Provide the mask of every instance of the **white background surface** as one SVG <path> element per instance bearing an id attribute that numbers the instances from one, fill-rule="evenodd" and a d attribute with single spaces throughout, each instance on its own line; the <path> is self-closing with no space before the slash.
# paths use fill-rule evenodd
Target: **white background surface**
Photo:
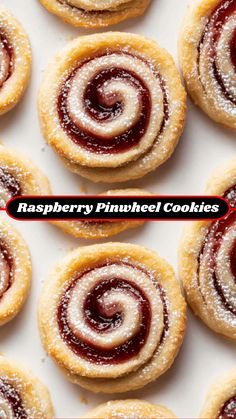
<path id="1" fill-rule="evenodd" d="M 113 397 L 95 395 L 67 382 L 50 359 L 45 354 L 41 346 L 37 326 L 37 302 L 43 281 L 56 262 L 65 255 L 68 250 L 80 245 L 90 243 L 70 238 L 49 224 L 37 222 L 14 222 L 15 226 L 21 231 L 30 248 L 33 266 L 33 284 L 31 294 L 24 308 L 18 317 L 0 330 L 0 351 L 31 368 L 48 386 L 51 393 L 57 418 L 78 418 L 91 407 Z M 55 52 L 73 37 L 93 32 L 73 28 L 51 15 L 35 0 L 0 0 L 10 10 L 19 18 L 30 36 L 33 52 L 33 72 L 29 88 L 24 98 L 16 109 L 0 119 L 0 138 L 6 146 L 14 147 L 31 158 L 49 177 L 55 194 L 81 194 L 81 188 L 86 187 L 88 193 L 103 192 L 107 186 L 103 185 L 96 186 L 67 171 L 57 159 L 45 143 L 40 133 L 36 107 L 37 92 L 44 68 Z M 217 376 L 235 366 L 235 344 L 215 335 L 190 313 L 185 340 L 179 356 L 170 370 L 156 382 L 137 392 L 123 395 L 123 398 L 131 396 L 166 405 L 181 418 L 197 418 L 208 387 Z M 187 122 L 184 134 L 172 158 L 157 171 L 141 180 L 125 185 L 142 187 L 159 194 L 201 194 L 207 180 L 215 166 L 226 161 L 235 153 L 235 134 L 215 125 L 199 110 L 194 107 L 189 100 Z M 110 29 L 134 32 L 153 38 L 174 55 L 177 63 L 177 41 L 178 33 L 188 0 L 153 0 L 151 6 L 143 18 L 127 21 Z M 120 234 L 115 240 L 136 243 L 154 249 L 177 268 L 177 249 L 183 223 L 171 222 L 147 223 L 143 229 Z M 88 404 L 83 404 L 81 398 L 86 397 Z"/>

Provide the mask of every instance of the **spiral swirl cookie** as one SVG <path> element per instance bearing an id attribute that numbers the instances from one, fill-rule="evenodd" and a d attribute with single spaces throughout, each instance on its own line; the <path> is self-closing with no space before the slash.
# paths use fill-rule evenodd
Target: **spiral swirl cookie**
<path id="1" fill-rule="evenodd" d="M 0 220 L 0 325 L 5 324 L 16 316 L 22 307 L 28 295 L 31 281 L 31 262 L 28 247 L 19 233 L 14 229 L 12 225 Z"/>
<path id="2" fill-rule="evenodd" d="M 158 47 L 156 43 L 137 35 L 113 32 L 77 38 L 68 44 L 54 59 L 46 71 L 39 95 L 39 112 L 42 130 L 46 139 L 70 170 L 96 182 L 121 182 L 142 177 L 166 161 L 173 152 L 182 131 L 185 117 L 185 93 L 172 58 L 166 51 Z"/>
<path id="3" fill-rule="evenodd" d="M 0 145 L 0 206 L 1 208 L 5 207 L 6 202 L 12 198 L 17 196 L 28 195 L 46 195 L 51 194 L 51 191 L 49 183 L 45 175 L 28 159 L 17 152 Z"/>
<path id="4" fill-rule="evenodd" d="M 236 279 L 235 262 L 236 240 L 236 211 L 232 210 L 225 218 L 219 221 L 211 222 L 196 222 L 188 226 L 183 236 L 180 248 L 180 274 L 186 293 L 188 301 L 194 312 L 213 330 L 229 338 L 236 339 Z M 224 167 L 217 170 L 216 174 L 211 178 L 207 187 L 207 194 L 217 195 L 222 196 L 228 200 L 232 207 L 236 208 L 236 160 L 235 158 Z"/>
<path id="5" fill-rule="evenodd" d="M 192 5 L 186 17 L 180 39 L 180 56 L 181 66 L 188 90 L 194 101 L 198 105 L 215 121 L 235 130 L 236 128 L 236 63 L 235 52 L 236 30 L 236 0 L 201 0 Z"/>
<path id="6" fill-rule="evenodd" d="M 10 419 L 44 419 L 53 418 L 54 414 L 49 393 L 45 386 L 36 378 L 34 376 L 30 371 L 23 369 L 16 364 L 11 362 L 4 357 L 0 355 L 0 412 L 1 418 Z"/>
<path id="7" fill-rule="evenodd" d="M 200 414 L 200 418 L 225 419 L 234 419 L 236 416 L 236 368 L 234 370 L 217 380 L 210 389 L 207 395 L 205 403 Z"/>
<path id="8" fill-rule="evenodd" d="M 13 108 L 18 102 L 22 96 L 27 86 L 30 75 L 31 65 L 31 51 L 29 41 L 27 36 L 20 24 L 10 13 L 1 7 L 0 10 L 0 115 L 3 114 Z"/>
<path id="9" fill-rule="evenodd" d="M 144 224 L 144 221 L 130 221 L 121 221 L 117 222 L 109 221 L 52 221 L 52 223 L 60 228 L 65 232 L 77 238 L 92 239 L 97 239 L 109 237 L 117 234 L 126 230 L 136 228 Z M 141 196 L 147 196 L 151 194 L 145 190 L 132 188 L 129 189 L 119 190 L 113 190 L 105 192 L 101 196 Z"/>
<path id="10" fill-rule="evenodd" d="M 139 16 L 143 14 L 152 0 L 96 0 L 98 1 L 90 0 L 40 0 L 41 4 L 46 7 L 48 11 L 60 17 L 66 22 L 79 27 L 97 28 L 106 27 L 118 23 L 127 19 Z"/>
<path id="11" fill-rule="evenodd" d="M 159 377 L 171 366 L 182 342 L 185 326 L 185 303 L 171 267 L 153 252 L 135 245 L 119 243 L 109 243 L 79 248 L 70 253 L 55 269 L 45 283 L 39 306 L 39 324 L 41 337 L 45 349 L 60 367 L 68 379 L 94 392 L 117 393 L 140 388 Z"/>
<path id="12" fill-rule="evenodd" d="M 171 411 L 162 406 L 154 405 L 144 401 L 133 399 L 129 400 L 111 401 L 101 405 L 86 414 L 83 418 L 98 418 L 113 419 L 117 418 L 124 419 L 128 418 L 143 419 L 143 418 L 148 419 L 171 419 L 176 417 Z"/>

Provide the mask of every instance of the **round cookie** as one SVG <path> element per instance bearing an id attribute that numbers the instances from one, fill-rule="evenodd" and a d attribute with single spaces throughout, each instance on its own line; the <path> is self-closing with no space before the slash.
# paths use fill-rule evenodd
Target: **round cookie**
<path id="1" fill-rule="evenodd" d="M 9 149 L 1 145 L 0 146 L 0 207 L 4 207 L 8 200 L 16 196 L 29 195 L 51 195 L 51 190 L 49 182 L 45 175 L 27 158 L 23 156 L 15 150 Z"/>
<path id="2" fill-rule="evenodd" d="M 97 28 L 110 26 L 130 18 L 134 18 L 143 14 L 149 5 L 151 0 L 99 0 L 95 2 L 94 0 L 40 0 L 43 6 L 50 12 L 58 16 L 66 22 L 78 27 Z"/>
<path id="3" fill-rule="evenodd" d="M 223 219 L 219 221 L 209 222 L 204 221 L 194 222 L 188 225 L 185 230 L 180 244 L 179 257 L 179 269 L 180 275 L 186 294 L 188 302 L 196 315 L 200 317 L 212 330 L 228 338 L 236 339 L 236 292 L 235 271 L 234 267 L 236 243 L 235 239 L 236 225 L 236 212 L 232 209 L 229 214 Z M 236 206 L 236 157 L 230 162 L 217 170 L 208 183 L 206 191 L 207 195 L 221 196 L 228 200 L 234 209 Z"/>
<path id="4" fill-rule="evenodd" d="M 18 313 L 22 307 L 28 295 L 31 282 L 31 262 L 28 248 L 25 242 L 19 233 L 15 230 L 11 224 L 0 220 L 0 325 L 2 325 L 13 319 Z"/>
<path id="5" fill-rule="evenodd" d="M 51 223 L 62 229 L 64 232 L 69 234 L 77 238 L 92 239 L 99 239 L 109 237 L 130 229 L 133 229 L 143 225 L 145 221 L 117 221 L 119 222 L 101 221 L 97 222 L 91 221 L 80 221 L 73 220 L 69 221 L 52 221 Z M 128 188 L 130 189 L 112 190 L 108 191 L 101 194 L 103 196 L 112 196 L 116 195 L 121 196 L 147 196 L 151 194 L 144 190 L 136 188 Z"/>
<path id="6" fill-rule="evenodd" d="M 229 373 L 220 378 L 213 384 L 208 393 L 203 407 L 200 416 L 201 419 L 207 418 L 218 419 L 232 419 L 236 417 L 236 368 Z"/>
<path id="7" fill-rule="evenodd" d="M 135 417 L 135 419 L 154 419 L 172 419 L 176 417 L 172 412 L 163 406 L 155 405 L 148 403 L 149 402 L 133 399 L 128 400 L 110 401 L 99 406 L 87 413 L 83 418 L 95 418 L 114 419 L 118 417 L 121 419 Z"/>
<path id="8" fill-rule="evenodd" d="M 179 48 L 180 62 L 187 89 L 195 103 L 202 108 L 205 113 L 215 121 L 225 126 L 234 130 L 236 129 L 236 63 L 235 54 L 236 4 L 235 0 L 199 0 L 191 3 L 186 15 L 179 41 Z"/>
<path id="9" fill-rule="evenodd" d="M 28 84 L 31 70 L 31 50 L 28 37 L 18 21 L 14 18 L 12 14 L 2 7 L 0 7 L 0 58 L 1 56 L 0 65 L 0 115 L 1 115 L 12 109 L 19 101 L 23 94 Z"/>
<path id="10" fill-rule="evenodd" d="M 2 418 L 13 419 L 17 418 L 22 419 L 28 418 L 35 419 L 46 419 L 55 417 L 49 393 L 46 387 L 28 370 L 26 370 L 17 364 L 10 361 L 1 355 L 0 358 L 0 410 Z"/>
<path id="11" fill-rule="evenodd" d="M 172 268 L 153 252 L 139 246 L 122 243 L 108 243 L 78 248 L 67 255 L 55 268 L 45 282 L 39 305 L 39 328 L 44 348 L 58 365 L 69 380 L 93 392 L 116 393 L 138 389 L 156 379 L 171 366 L 181 346 L 185 329 L 185 303 Z"/>
<path id="12" fill-rule="evenodd" d="M 42 132 L 45 138 L 64 163 L 68 169 L 95 182 L 124 182 L 142 177 L 164 163 L 173 153 L 183 129 L 186 109 L 186 95 L 172 57 L 154 42 L 138 35 L 115 32 L 104 33 L 77 38 L 69 43 L 62 51 L 57 54 L 47 69 L 40 90 L 38 105 Z"/>

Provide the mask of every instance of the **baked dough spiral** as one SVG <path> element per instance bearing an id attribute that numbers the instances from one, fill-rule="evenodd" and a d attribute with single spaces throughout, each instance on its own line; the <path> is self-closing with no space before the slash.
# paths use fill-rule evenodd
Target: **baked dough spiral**
<path id="1" fill-rule="evenodd" d="M 234 419 L 236 416 L 236 369 L 235 369 L 221 377 L 213 384 L 208 393 L 203 407 L 200 416 L 201 419 L 209 418 L 216 419 Z"/>
<path id="2" fill-rule="evenodd" d="M 150 0 L 96 0 L 98 1 L 90 0 L 40 0 L 43 6 L 50 12 L 60 17 L 66 22 L 78 27 L 99 28 L 115 24 L 130 18 L 136 17 L 142 15 L 150 4 Z"/>
<path id="3" fill-rule="evenodd" d="M 233 209 L 225 218 L 219 221 L 209 222 L 195 222 L 186 227 L 180 246 L 180 256 L 179 260 L 180 274 L 186 293 L 188 301 L 194 312 L 213 330 L 229 338 L 236 339 L 236 279 L 235 262 L 236 240 L 236 213 Z M 209 181 L 206 192 L 209 195 L 222 196 L 230 202 L 231 206 L 236 208 L 236 160 L 235 158 L 225 166 L 217 170 L 216 174 Z"/>
<path id="4" fill-rule="evenodd" d="M 93 419 L 92 418 L 114 419 L 118 418 L 123 419 L 129 418 L 130 419 L 134 418 L 137 419 L 172 419 L 176 417 L 171 411 L 163 406 L 154 405 L 142 400 L 130 399 L 131 400 L 126 400 L 110 401 L 99 406 L 87 413 L 83 418 Z"/>
<path id="5" fill-rule="evenodd" d="M 119 243 L 109 243 L 79 248 L 70 253 L 55 269 L 45 283 L 39 306 L 39 327 L 44 348 L 60 367 L 68 379 L 94 392 L 117 393 L 137 389 L 154 380 L 166 371 L 171 365 L 181 345 L 185 328 L 185 303 L 172 269 L 153 252 L 135 245 Z"/>
<path id="6" fill-rule="evenodd" d="M 19 233 L 15 230 L 11 224 L 0 220 L 0 325 L 2 325 L 13 319 L 18 313 L 22 307 L 28 295 L 31 281 L 31 262 L 28 247 Z"/>
<path id="7" fill-rule="evenodd" d="M 5 113 L 14 107 L 18 102 L 22 96 L 27 86 L 30 75 L 31 67 L 31 50 L 28 38 L 20 24 L 6 9 L 0 7 L 0 115 Z"/>
<path id="8" fill-rule="evenodd" d="M 172 58 L 166 51 L 158 47 L 156 43 L 137 35 L 111 32 L 77 38 L 68 44 L 54 59 L 46 71 L 39 95 L 39 113 L 43 135 L 70 170 L 96 182 L 121 182 L 142 177 L 166 161 L 172 154 L 182 132 L 185 116 L 185 93 Z"/>
<path id="9" fill-rule="evenodd" d="M 184 78 L 189 92 L 195 102 L 215 121 L 235 130 L 236 128 L 236 60 L 235 53 L 236 31 L 236 0 L 200 0 L 192 5 L 185 19 L 182 32 L 180 38 L 180 60 Z"/>
<path id="10" fill-rule="evenodd" d="M 51 223 L 62 229 L 64 232 L 69 234 L 77 238 L 92 239 L 99 239 L 109 237 L 130 229 L 133 229 L 143 225 L 145 221 L 120 221 L 116 222 L 110 221 L 76 221 L 52 221 Z M 128 188 L 130 189 L 112 190 L 108 191 L 101 194 L 101 196 L 125 196 L 147 196 L 151 194 L 144 190 L 136 188 Z"/>
<path id="11" fill-rule="evenodd" d="M 4 419 L 46 419 L 54 417 L 53 407 L 52 406 L 50 396 L 46 388 L 30 371 L 23 369 L 16 364 L 8 360 L 4 357 L 0 355 L 0 416 Z"/>
<path id="12" fill-rule="evenodd" d="M 27 195 L 51 195 L 51 189 L 48 181 L 45 175 L 27 158 L 23 156 L 16 151 L 12 150 L 0 145 L 0 207 L 4 207 L 8 200 L 16 196 Z"/>

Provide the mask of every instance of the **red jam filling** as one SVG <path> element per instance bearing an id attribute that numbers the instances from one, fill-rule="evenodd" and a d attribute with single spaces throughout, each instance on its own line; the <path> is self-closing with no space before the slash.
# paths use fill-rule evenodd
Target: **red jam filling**
<path id="1" fill-rule="evenodd" d="M 236 419 L 236 396 L 232 398 L 225 403 L 220 412 L 219 419 Z"/>
<path id="2" fill-rule="evenodd" d="M 7 192 L 12 198 L 16 196 L 22 195 L 21 187 L 19 182 L 17 181 L 15 177 L 4 168 L 1 168 L 0 166 L 0 186 L 7 191 Z"/>
<path id="3" fill-rule="evenodd" d="M 149 90 L 141 78 L 131 71 L 120 68 L 109 68 L 97 74 L 89 83 L 85 92 L 84 99 L 84 104 L 86 112 L 97 121 L 103 121 L 112 120 L 122 113 L 122 104 L 117 96 L 116 103 L 110 106 L 102 103 L 99 93 L 100 87 L 110 80 L 122 80 L 134 86 L 140 92 L 141 104 L 140 118 L 132 127 L 122 134 L 114 137 L 104 139 L 102 136 L 91 134 L 88 127 L 86 131 L 75 124 L 71 119 L 69 115 L 67 104 L 68 95 L 70 90 L 71 81 L 77 72 L 82 66 L 90 61 L 89 59 L 79 67 L 76 68 L 68 78 L 62 88 L 58 100 L 57 108 L 61 125 L 69 137 L 77 144 L 90 151 L 95 153 L 114 154 L 124 152 L 139 144 L 147 129 L 149 123 L 152 104 Z M 160 81 L 164 99 L 164 115 L 159 134 L 161 134 L 169 117 L 167 93 L 164 82 L 157 73 L 156 76 Z M 119 53 L 121 54 L 132 55 L 127 53 Z"/>
<path id="4" fill-rule="evenodd" d="M 232 103 L 236 104 L 236 100 L 230 93 L 217 67 L 216 56 L 216 45 L 221 33 L 222 29 L 224 25 L 227 21 L 230 16 L 236 12 L 236 0 L 223 0 L 212 14 L 206 27 L 199 45 L 199 58 L 201 51 L 201 47 L 205 40 L 205 36 L 211 33 L 210 43 L 209 48 L 213 62 L 212 64 L 213 66 L 214 75 L 221 89 L 227 100 L 231 101 Z M 235 30 L 230 42 L 229 49 L 230 47 L 230 54 L 232 63 L 236 69 L 236 30 Z"/>
<path id="5" fill-rule="evenodd" d="M 0 393 L 5 400 L 9 403 L 13 412 L 14 418 L 19 419 L 27 419 L 27 413 L 23 405 L 22 401 L 21 396 L 15 388 L 9 383 L 4 379 L 0 379 Z"/>
<path id="6" fill-rule="evenodd" d="M 104 311 L 99 301 L 104 294 L 112 290 L 117 290 L 129 294 L 139 302 L 140 314 L 141 320 L 139 329 L 135 336 L 123 344 L 108 350 L 94 345 L 89 345 L 76 337 L 70 327 L 67 317 L 67 311 L 73 289 L 79 280 L 83 277 L 84 273 L 74 280 L 63 296 L 58 307 L 57 317 L 60 333 L 63 339 L 74 353 L 92 362 L 96 362 L 102 364 L 116 364 L 124 362 L 138 355 L 140 351 L 145 344 L 149 333 L 152 316 L 149 301 L 143 291 L 137 286 L 121 278 L 112 277 L 110 280 L 103 281 L 95 286 L 86 298 L 83 309 L 84 311 L 84 319 L 91 328 L 97 332 L 109 332 L 120 326 L 122 322 L 122 314 L 118 311 L 109 316 Z M 169 326 L 167 306 L 163 291 L 158 288 L 160 293 L 163 304 L 164 318 L 164 328 L 160 343 L 161 344 L 168 330 Z"/>
<path id="7" fill-rule="evenodd" d="M 11 255 L 8 249 L 3 240 L 0 239 L 0 254 L 1 252 L 2 265 L 0 269 L 4 269 L 3 276 L 3 283 L 1 283 L 0 292 L 0 300 L 3 296 L 8 290 L 11 287 L 13 279 L 13 260 Z"/>
<path id="8" fill-rule="evenodd" d="M 14 53 L 13 48 L 4 32 L 0 29 L 0 43 L 4 49 L 7 58 L 8 70 L 7 72 L 1 80 L 1 76 L 0 78 L 0 87 L 2 87 L 2 86 L 6 80 L 8 80 L 12 73 L 14 64 L 13 63 L 13 59 Z"/>
<path id="9" fill-rule="evenodd" d="M 229 228 L 236 223 L 236 211 L 232 210 L 227 217 L 219 221 L 213 222 L 206 237 L 205 242 L 200 255 L 199 261 L 201 264 L 201 258 L 205 251 L 209 253 L 209 266 L 213 273 L 214 286 L 217 292 L 221 299 L 222 303 L 226 309 L 233 314 L 236 315 L 236 308 L 228 301 L 223 288 L 220 283 L 215 271 L 216 263 L 216 256 L 218 251 L 220 247 L 224 236 Z M 230 261 L 230 267 L 232 275 L 236 281 L 236 239 L 232 247 L 229 255 Z M 236 208 L 236 185 L 227 191 L 224 196 L 229 202 L 232 208 Z"/>
<path id="10" fill-rule="evenodd" d="M 231 207 L 236 209 L 236 186 L 231 187 L 229 190 L 228 189 L 224 195 L 224 198 L 227 199 Z"/>
<path id="11" fill-rule="evenodd" d="M 231 60 L 235 68 L 235 72 L 236 70 L 236 28 L 231 39 L 230 46 L 230 52 Z"/>

